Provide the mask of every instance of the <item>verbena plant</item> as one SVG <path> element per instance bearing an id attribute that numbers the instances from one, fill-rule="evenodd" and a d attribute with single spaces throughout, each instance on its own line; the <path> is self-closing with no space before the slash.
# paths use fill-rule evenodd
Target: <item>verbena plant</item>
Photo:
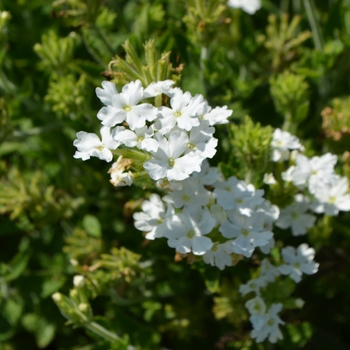
<path id="1" fill-rule="evenodd" d="M 225 349 L 325 349 L 336 343 L 338 349 L 349 348 L 348 251 L 350 196 L 348 183 L 350 175 L 349 134 L 350 129 L 348 67 L 350 7 L 346 0 L 324 2 L 239 0 L 157 1 L 41 0 L 12 2 L 5 0 L 0 4 L 0 173 L 0 239 L 1 249 L 0 282 L 0 349 Z"/>

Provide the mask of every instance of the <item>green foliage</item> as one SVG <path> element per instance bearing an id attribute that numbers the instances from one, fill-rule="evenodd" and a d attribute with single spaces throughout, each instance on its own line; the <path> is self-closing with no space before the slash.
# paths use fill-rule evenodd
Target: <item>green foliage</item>
<path id="1" fill-rule="evenodd" d="M 309 108 L 309 99 L 308 92 L 309 86 L 304 77 L 287 71 L 280 74 L 275 77 L 271 77 L 270 82 L 270 91 L 275 104 L 276 109 L 281 115 L 285 116 L 285 123 L 290 123 L 298 124 L 306 118 Z M 289 126 L 285 129 L 291 130 Z"/>
<path id="2" fill-rule="evenodd" d="M 271 14 L 268 18 L 269 23 L 266 29 L 266 37 L 264 36 L 259 37 L 259 41 L 263 42 L 265 47 L 268 51 L 269 55 L 272 59 L 272 69 L 275 71 L 281 71 L 287 66 L 288 66 L 301 55 L 301 44 L 305 41 L 310 38 L 311 34 L 310 31 L 306 31 L 300 32 L 299 25 L 301 21 L 301 17 L 297 15 L 293 17 L 289 24 L 289 18 L 288 14 L 284 13 L 278 18 L 275 14 Z"/>
<path id="3" fill-rule="evenodd" d="M 170 61 L 170 52 L 165 52 L 160 55 L 155 51 L 154 40 L 149 40 L 144 45 L 145 57 L 144 62 L 141 61 L 130 41 L 127 41 L 122 45 L 126 54 L 125 60 L 118 56 L 109 63 L 109 70 L 106 74 L 114 80 L 119 85 L 124 85 L 131 81 L 139 79 L 144 87 L 147 87 L 151 82 L 171 79 L 178 82 L 180 78 L 181 67 L 175 69 Z"/>
<path id="4" fill-rule="evenodd" d="M 268 126 L 263 128 L 260 123 L 254 123 L 250 117 L 246 116 L 242 121 L 242 124 L 238 125 L 230 124 L 231 143 L 233 147 L 235 156 L 242 172 L 240 175 L 245 177 L 246 181 L 255 183 L 258 180 L 258 176 L 263 174 L 267 167 L 270 153 L 270 143 L 272 139 L 272 128 Z"/>
<path id="5" fill-rule="evenodd" d="M 257 344 L 250 339 L 248 314 L 238 287 L 256 273 L 264 256 L 258 251 L 249 262 L 235 255 L 234 267 L 220 271 L 173 255 L 164 241 L 148 242 L 133 226 L 132 215 L 154 188 L 141 169 L 148 155 L 119 149 L 114 154 L 127 160 L 127 167 L 137 174 L 134 188 L 115 188 L 109 182 L 108 165 L 92 159 L 88 162 L 72 159 L 75 150 L 72 144 L 77 131 L 98 132 L 99 124 L 95 116 L 101 106 L 93 91 L 107 78 L 120 86 L 138 78 L 145 87 L 152 81 L 171 79 L 193 94 L 203 93 L 212 106 L 226 105 L 234 111 L 230 124 L 218 126 L 215 136 L 219 139 L 218 153 L 213 160 L 227 177 L 234 175 L 262 187 L 263 173 L 274 171 L 278 181 L 290 164 L 278 163 L 268 165 L 273 127 L 294 128 L 296 134 L 306 142 L 308 154 L 333 152 L 339 155 L 338 172 L 350 177 L 349 128 L 350 86 L 349 81 L 350 23 L 350 5 L 346 0 L 320 1 L 263 1 L 262 9 L 252 16 L 238 9 L 227 8 L 225 0 L 157 0 L 103 1 L 97 0 L 17 1 L 3 0 L 0 4 L 0 350 L 35 349 L 80 350 L 125 349 L 130 345 L 142 350 L 166 348 L 173 349 L 328 349 L 335 344 L 340 350 L 349 348 L 349 254 L 350 216 L 343 214 L 335 220 L 325 216 L 309 231 L 307 239 L 316 249 L 321 272 L 295 287 L 288 278 L 270 285 L 263 291 L 265 300 L 282 302 L 285 310 L 281 317 L 289 323 L 283 330 L 285 340 L 277 345 Z M 290 204 L 296 189 L 281 180 L 269 189 L 268 199 L 282 208 Z M 299 243 L 299 237 L 284 236 L 278 229 L 275 237 L 294 245 Z M 82 286 L 73 278 L 83 276 Z M 272 257 L 278 262 L 280 258 L 274 250 Z M 302 304 L 305 300 L 305 308 L 295 311 Z"/>

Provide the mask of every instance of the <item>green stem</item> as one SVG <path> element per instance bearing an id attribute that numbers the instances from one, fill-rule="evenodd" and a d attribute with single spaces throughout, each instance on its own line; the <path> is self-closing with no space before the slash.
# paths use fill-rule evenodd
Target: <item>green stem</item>
<path id="1" fill-rule="evenodd" d="M 253 173 L 252 169 L 249 169 L 247 173 L 246 172 L 245 181 L 248 185 L 249 184 L 251 183 L 253 175 Z"/>
<path id="2" fill-rule="evenodd" d="M 93 26 L 93 27 L 95 31 L 103 42 L 112 55 L 115 55 L 115 51 L 111 45 L 110 44 L 104 33 L 101 30 L 95 23 Z"/>
<path id="3" fill-rule="evenodd" d="M 106 66 L 102 59 L 97 55 L 89 44 L 86 38 L 84 33 L 82 32 L 81 34 L 83 42 L 88 52 L 91 56 L 97 63 L 103 67 L 105 67 Z"/>
<path id="4" fill-rule="evenodd" d="M 203 89 L 206 94 L 207 91 L 205 77 L 205 72 L 206 64 L 205 64 L 208 59 L 209 54 L 208 53 L 208 48 L 204 46 L 201 47 L 200 59 L 201 77 Z"/>
<path id="5" fill-rule="evenodd" d="M 311 27 L 315 48 L 320 51 L 323 51 L 324 42 L 321 30 L 320 24 L 317 18 L 316 17 L 316 7 L 313 0 L 304 0 L 305 9 L 307 14 L 308 19 Z"/>
<path id="6" fill-rule="evenodd" d="M 292 114 L 290 112 L 286 112 L 283 127 L 282 125 L 282 130 L 285 131 L 290 131 L 290 129 L 292 125 Z"/>
<path id="7" fill-rule="evenodd" d="M 114 343 L 120 341 L 120 339 L 116 334 L 111 332 L 95 322 L 90 322 L 86 324 L 84 324 L 84 328 L 85 327 L 109 342 Z"/>
<path id="8" fill-rule="evenodd" d="M 161 94 L 155 97 L 155 107 L 159 108 L 160 107 L 162 106 L 162 94 Z"/>

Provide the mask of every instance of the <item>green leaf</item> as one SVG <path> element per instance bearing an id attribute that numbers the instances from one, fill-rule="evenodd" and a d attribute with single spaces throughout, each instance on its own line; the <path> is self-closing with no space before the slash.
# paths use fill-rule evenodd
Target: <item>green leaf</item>
<path id="1" fill-rule="evenodd" d="M 28 313 L 24 315 L 21 320 L 22 325 L 27 331 L 32 333 L 36 331 L 38 329 L 39 317 L 37 314 L 33 313 Z"/>
<path id="2" fill-rule="evenodd" d="M 17 300 L 12 298 L 13 299 L 8 299 L 5 304 L 4 313 L 7 320 L 12 326 L 16 325 L 22 313 L 24 304 L 22 299 L 21 298 L 17 298 Z"/>
<path id="3" fill-rule="evenodd" d="M 306 344 L 311 337 L 313 333 L 313 330 L 309 322 L 303 322 L 297 325 L 292 324 L 288 324 L 286 328 L 287 328 L 288 334 L 292 343 L 296 344 L 300 347 Z"/>
<path id="4" fill-rule="evenodd" d="M 42 287 L 41 297 L 44 298 L 45 298 L 52 295 L 52 294 L 60 289 L 64 284 L 66 280 L 66 277 L 62 276 L 58 277 L 55 278 L 55 279 L 51 277 L 43 282 Z"/>
<path id="5" fill-rule="evenodd" d="M 44 318 L 40 319 L 40 324 L 39 328 L 36 333 L 36 341 L 39 348 L 44 348 L 48 345 L 50 344 L 54 337 L 56 329 L 55 325 L 48 323 L 47 322 Z"/>
<path id="6" fill-rule="evenodd" d="M 210 268 L 210 267 L 206 269 L 205 270 L 203 274 L 205 283 L 205 285 L 210 292 L 213 293 L 217 292 L 219 290 L 220 278 L 221 274 L 219 269 L 217 268 Z"/>
<path id="7" fill-rule="evenodd" d="M 101 226 L 99 221 L 95 216 L 91 215 L 85 215 L 83 219 L 83 227 L 90 236 L 98 238 L 101 237 Z"/>
<path id="8" fill-rule="evenodd" d="M 15 279 L 19 277 L 25 269 L 28 263 L 31 254 L 28 252 L 24 253 L 18 253 L 11 262 L 10 265 L 10 271 L 8 274 L 4 276 L 6 282 L 7 281 L 8 282 Z"/>

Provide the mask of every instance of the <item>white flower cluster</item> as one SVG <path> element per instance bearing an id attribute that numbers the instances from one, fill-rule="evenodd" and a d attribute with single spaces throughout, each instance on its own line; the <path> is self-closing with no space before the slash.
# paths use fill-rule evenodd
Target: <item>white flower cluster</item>
<path id="1" fill-rule="evenodd" d="M 168 192 L 162 198 L 156 193 L 142 203 L 142 212 L 134 213 L 135 227 L 145 233 L 146 239 L 165 238 L 169 246 L 180 254 L 200 257 L 206 264 L 217 267 L 221 270 L 233 265 L 244 257 L 251 258 L 257 247 L 264 254 L 268 254 L 275 246 L 273 224 L 283 229 L 291 228 L 293 236 L 303 235 L 315 224 L 316 216 L 309 211 L 319 214 L 337 215 L 339 211 L 350 211 L 350 197 L 347 178 L 336 175 L 334 169 L 337 157 L 329 153 L 319 157 L 308 158 L 302 154 L 303 148 L 297 137 L 279 129 L 275 130 L 271 144 L 271 160 L 279 174 L 265 174 L 263 183 L 273 186 L 279 186 L 276 180 L 287 182 L 297 193 L 293 203 L 281 209 L 264 198 L 264 191 L 233 176 L 225 179 L 217 167 L 210 167 L 208 159 L 215 155 L 218 141 L 214 136 L 214 125 L 228 123 L 227 118 L 233 113 L 225 106 L 212 109 L 202 95 L 192 97 L 190 93 L 173 87 L 174 82 L 170 80 L 152 83 L 144 89 L 139 80 L 125 84 L 120 93 L 113 82 L 102 82 L 102 88 L 96 88 L 96 94 L 104 105 L 96 115 L 102 124 L 101 139 L 96 134 L 79 131 L 73 145 L 78 149 L 73 157 L 86 160 L 93 156 L 109 162 L 113 160 L 113 154 L 130 154 L 121 151 L 133 152 L 136 158 L 120 156 L 110 169 L 111 183 L 115 186 L 132 185 L 135 174 L 131 170 L 135 158 L 141 160 L 139 164 L 159 188 Z M 283 264 L 274 267 L 266 258 L 261 262 L 260 275 L 240 287 L 241 294 L 255 293 L 255 297 L 246 303 L 253 329 L 251 336 L 258 342 L 268 340 L 273 343 L 282 338 L 279 326 L 285 323 L 278 316 L 284 306 L 280 303 L 268 303 L 263 300 L 261 291 L 283 275 L 288 276 L 297 284 L 301 279 L 302 274 L 312 274 L 318 271 L 318 264 L 313 261 L 315 250 L 302 243 L 298 248 L 287 246 L 281 250 Z M 290 166 L 286 171 L 281 171 L 288 161 Z M 238 4 L 247 6 L 248 2 L 232 2 Z M 147 102 L 154 100 L 157 107 Z"/>
<path id="2" fill-rule="evenodd" d="M 232 266 L 232 253 L 250 258 L 257 247 L 267 253 L 274 244 L 272 229 L 273 222 L 278 218 L 279 210 L 263 198 L 264 191 L 256 189 L 251 185 L 232 177 L 225 181 L 217 168 L 209 166 L 208 162 L 204 162 L 201 170 L 182 182 L 181 188 L 175 189 L 162 198 L 155 194 L 151 195 L 150 201 L 144 201 L 142 206 L 143 212 L 134 213 L 135 227 L 140 230 L 146 232 L 146 239 L 166 238 L 169 246 L 175 248 L 177 252 L 184 254 L 192 253 L 197 256 L 202 256 L 205 263 L 215 266 L 222 270 L 227 266 Z"/>
<path id="3" fill-rule="evenodd" d="M 350 211 L 350 199 L 348 179 L 345 177 L 341 177 L 335 173 L 334 168 L 337 161 L 337 156 L 327 153 L 320 157 L 316 156 L 309 158 L 299 152 L 303 150 L 298 138 L 287 132 L 276 129 L 273 135 L 273 139 L 271 143 L 272 151 L 272 162 L 290 161 L 292 164 L 286 171 L 281 174 L 283 180 L 294 185 L 296 189 L 302 192 L 295 195 L 293 203 L 285 208 L 281 209 L 281 214 L 275 225 L 283 229 L 291 228 L 292 234 L 296 236 L 306 234 L 308 229 L 314 226 L 317 217 L 309 212 L 312 211 L 318 214 L 324 213 L 330 216 L 338 215 L 339 211 Z M 276 183 L 273 174 L 265 174 L 264 181 L 267 184 L 273 185 Z M 289 150 L 294 150 L 292 155 Z"/>
<path id="4" fill-rule="evenodd" d="M 150 84 L 145 90 L 138 80 L 125 85 L 119 93 L 114 83 L 106 81 L 102 83 L 102 88 L 97 88 L 96 93 L 98 97 L 105 106 L 101 108 L 97 115 L 102 124 L 101 132 L 102 142 L 96 134 L 81 131 L 77 133 L 77 138 L 73 143 L 77 148 L 74 157 L 86 160 L 93 156 L 109 162 L 113 159 L 112 151 L 121 146 L 142 151 L 149 156 L 143 166 L 153 180 L 182 181 L 195 171 L 199 172 L 204 159 L 213 157 L 216 153 L 217 139 L 213 138 L 214 129 L 213 125 L 228 123 L 227 118 L 233 113 L 225 106 L 212 109 L 202 95 L 191 96 L 190 92 L 184 92 L 178 88 L 173 88 L 174 81 L 168 80 Z M 111 167 L 121 169 L 116 176 L 116 171 L 111 171 L 114 176 L 111 181 L 116 185 L 131 185 L 132 177 L 123 174 L 123 170 L 118 165 Z M 170 99 L 170 106 L 161 106 L 157 108 L 151 104 L 144 101 L 162 94 L 167 95 Z"/>
<path id="5" fill-rule="evenodd" d="M 280 303 L 272 303 L 268 310 L 261 294 L 261 289 L 265 288 L 269 283 L 273 283 L 281 274 L 289 276 L 293 281 L 297 283 L 301 281 L 302 273 L 310 275 L 317 272 L 319 264 L 313 261 L 315 253 L 314 248 L 309 248 L 307 244 L 302 244 L 296 249 L 290 246 L 288 246 L 282 249 L 283 264 L 279 266 L 273 266 L 266 258 L 262 261 L 260 269 L 260 275 L 256 278 L 249 281 L 245 284 L 240 286 L 240 294 L 245 295 L 252 292 L 255 293 L 255 297 L 247 301 L 245 305 L 251 315 L 250 318 L 253 328 L 251 335 L 258 343 L 267 339 L 273 344 L 284 337 L 278 327 L 285 323 L 279 318 L 278 313 L 282 311 L 283 305 Z M 296 301 L 300 304 L 300 300 Z"/>

